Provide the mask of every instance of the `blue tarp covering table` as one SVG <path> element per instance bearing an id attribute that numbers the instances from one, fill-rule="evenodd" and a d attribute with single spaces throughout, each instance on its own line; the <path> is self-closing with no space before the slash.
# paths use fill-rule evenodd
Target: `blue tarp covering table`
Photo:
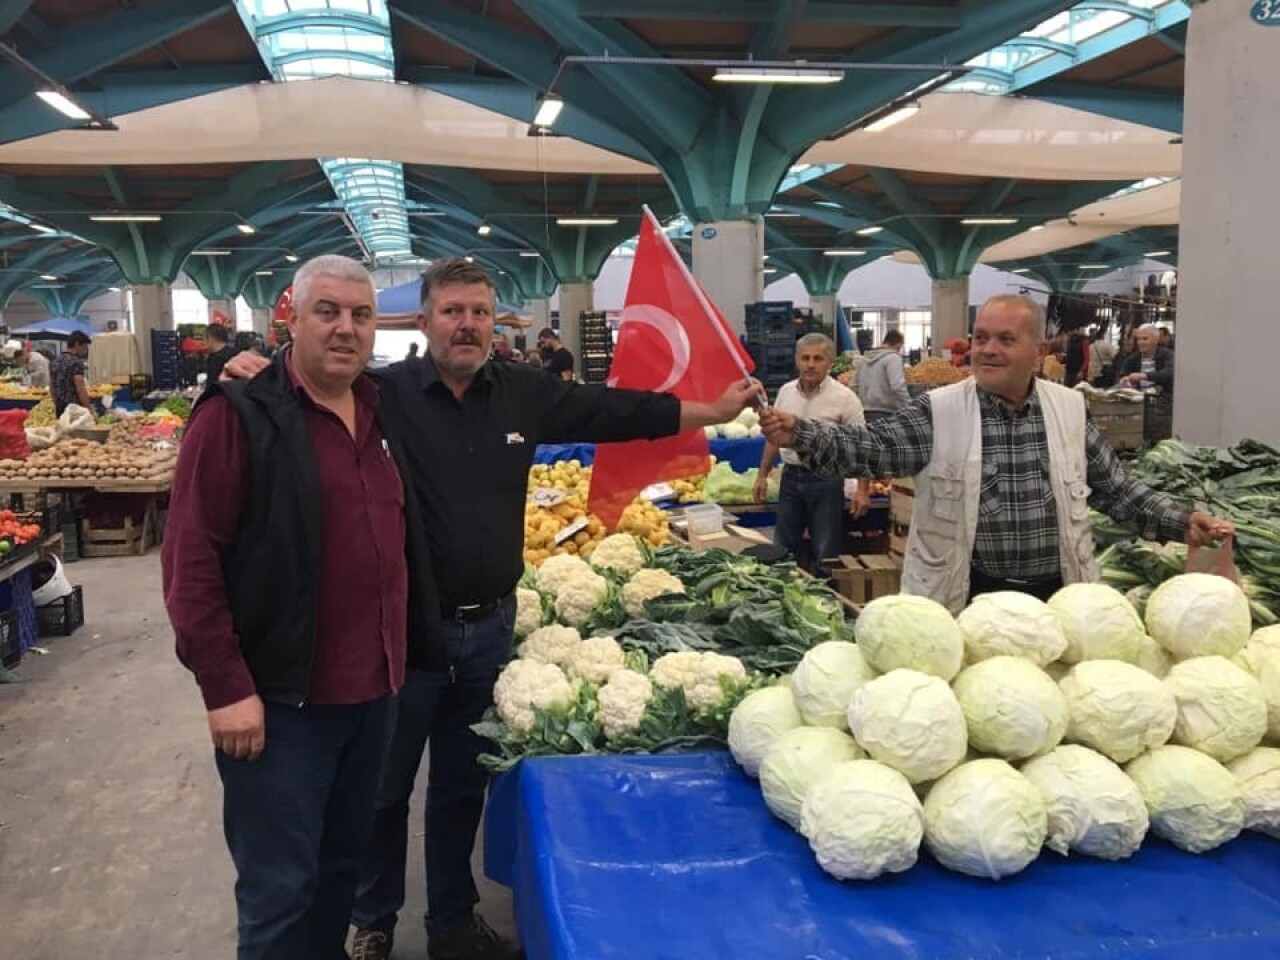
<path id="1" fill-rule="evenodd" d="M 669 958 L 839 960 L 1185 960 L 1280 958 L 1280 842 L 1250 834 L 1206 856 L 1192 856 L 1150 837 L 1133 859 L 1118 864 L 1045 854 L 1024 873 L 996 884 L 945 872 L 924 853 L 913 871 L 871 883 L 839 883 L 820 871 L 805 841 L 766 811 L 757 784 L 741 774 L 726 753 L 696 753 L 660 756 L 541 758 L 525 762 L 495 784 L 486 816 L 486 870 L 493 879 L 513 886 L 518 926 L 529 960 L 665 960 Z"/>
<path id="2" fill-rule="evenodd" d="M 720 462 L 728 462 L 736 472 L 744 472 L 750 468 L 759 466 L 765 443 L 763 436 L 738 440 L 720 439 L 709 441 L 710 453 Z M 576 459 L 585 467 L 594 463 L 595 444 L 579 443 L 575 444 L 543 444 L 536 447 L 534 463 L 547 464 Z"/>

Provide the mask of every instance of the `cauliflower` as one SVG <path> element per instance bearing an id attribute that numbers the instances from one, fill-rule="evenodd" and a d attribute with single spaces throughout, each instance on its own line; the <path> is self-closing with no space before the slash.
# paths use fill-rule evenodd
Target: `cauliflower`
<path id="1" fill-rule="evenodd" d="M 559 666 L 566 664 L 577 647 L 581 645 L 582 639 L 577 629 L 556 624 L 535 629 L 519 647 L 517 653 L 520 658 Z"/>
<path id="2" fill-rule="evenodd" d="M 537 591 L 522 587 L 516 587 L 517 606 L 513 634 L 518 638 L 526 637 L 541 626 L 543 618 L 542 597 Z"/>
<path id="3" fill-rule="evenodd" d="M 623 604 L 628 615 L 632 617 L 643 617 L 645 613 L 644 605 L 649 600 L 659 596 L 675 593 L 685 594 L 685 588 L 682 582 L 667 571 L 655 568 L 644 568 L 635 573 L 622 588 Z"/>
<path id="4" fill-rule="evenodd" d="M 588 569 L 574 576 L 562 583 L 556 593 L 555 608 L 558 617 L 569 626 L 579 627 L 585 625 L 590 619 L 596 608 L 606 597 L 609 591 L 609 582 L 602 576 Z"/>
<path id="5" fill-rule="evenodd" d="M 607 681 L 597 692 L 600 722 L 606 739 L 614 740 L 636 729 L 640 723 L 653 692 L 653 685 L 648 677 L 633 670 L 617 669 L 612 672 Z"/>
<path id="6" fill-rule="evenodd" d="M 747 439 L 750 434 L 749 427 L 737 422 L 730 422 L 719 426 L 720 433 L 724 439 Z"/>
<path id="7" fill-rule="evenodd" d="M 598 570 L 612 570 L 618 577 L 629 578 L 645 566 L 645 556 L 639 545 L 639 541 L 633 535 L 620 533 L 608 536 L 597 544 L 590 557 L 590 564 Z"/>
<path id="8" fill-rule="evenodd" d="M 653 665 L 650 675 L 655 684 L 670 689 L 681 688 L 691 709 L 701 711 L 713 709 L 722 701 L 724 692 L 721 682 L 722 678 L 736 684 L 746 683 L 747 677 L 745 667 L 737 658 L 712 652 L 680 651 L 663 655 Z"/>
<path id="9" fill-rule="evenodd" d="M 591 572 L 590 566 L 578 556 L 571 554 L 556 554 L 544 560 L 537 570 L 536 583 L 539 590 L 557 596 L 563 583 L 585 572 Z"/>
<path id="10" fill-rule="evenodd" d="M 512 731 L 523 734 L 532 731 L 536 709 L 566 708 L 575 698 L 575 690 L 562 670 L 553 664 L 539 662 L 532 660 L 514 660 L 506 666 L 497 679 L 494 689 L 494 700 L 499 717 Z"/>
<path id="11" fill-rule="evenodd" d="M 567 659 L 566 668 L 569 675 L 597 685 L 605 683 L 613 672 L 623 667 L 625 657 L 624 652 L 616 640 L 607 636 L 598 636 L 585 639 L 571 651 Z"/>

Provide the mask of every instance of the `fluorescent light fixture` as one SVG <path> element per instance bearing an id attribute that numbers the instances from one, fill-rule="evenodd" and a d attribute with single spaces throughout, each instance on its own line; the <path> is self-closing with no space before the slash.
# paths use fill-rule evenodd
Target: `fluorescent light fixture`
<path id="1" fill-rule="evenodd" d="M 818 85 L 837 83 L 844 78 L 844 71 L 837 69 L 823 69 L 799 67 L 795 68 L 766 68 L 748 67 L 719 67 L 713 76 L 714 80 L 721 83 Z"/>
<path id="2" fill-rule="evenodd" d="M 491 225 L 486 222 L 482 222 L 477 228 L 477 234 L 481 236 L 488 236 L 491 232 Z"/>
<path id="3" fill-rule="evenodd" d="M 470 255 L 464 256 L 464 260 L 469 263 L 474 263 L 474 257 Z"/>
<path id="4" fill-rule="evenodd" d="M 117 286 L 112 286 L 108 288 L 108 292 L 117 293 L 121 292 L 121 288 Z"/>
<path id="5" fill-rule="evenodd" d="M 1165 250 L 1158 250 L 1145 253 L 1144 256 L 1149 258 L 1153 258 L 1171 255 L 1171 251 Z"/>
<path id="6" fill-rule="evenodd" d="M 86 121 L 91 119 L 91 115 L 77 103 L 65 94 L 56 90 L 43 90 L 36 93 L 37 97 L 50 106 L 67 117 L 74 120 Z"/>
<path id="7" fill-rule="evenodd" d="M 40 279 L 44 281 L 56 281 L 59 279 L 57 276 L 49 274 L 41 274 Z"/>
<path id="8" fill-rule="evenodd" d="M 1110 265 L 1103 263 L 1092 263 L 1090 264 L 1080 264 L 1078 269 L 1087 270 L 1110 270 Z"/>
<path id="9" fill-rule="evenodd" d="M 776 274 L 779 269 L 770 267 L 764 269 L 763 272 L 765 274 Z"/>
<path id="10" fill-rule="evenodd" d="M 762 261 L 766 261 L 770 259 L 770 255 L 766 254 L 762 254 Z"/>
<path id="11" fill-rule="evenodd" d="M 42 283 L 38 284 L 33 284 L 32 289 L 61 289 L 65 287 L 65 284 L 61 283 Z"/>
<path id="12" fill-rule="evenodd" d="M 56 233 L 57 232 L 56 228 L 51 227 L 38 223 L 32 222 L 28 224 L 30 228 L 38 232 L 48 234 Z"/>
<path id="13" fill-rule="evenodd" d="M 1030 268 L 1018 268 L 1011 271 L 1012 273 L 1019 274 L 1028 274 L 1031 272 Z"/>
<path id="14" fill-rule="evenodd" d="M 564 107 L 564 102 L 562 98 L 554 94 L 548 93 L 539 98 L 533 122 L 534 127 L 549 128 L 554 124 Z"/>
<path id="15" fill-rule="evenodd" d="M 255 227 L 246 221 L 247 222 L 241 222 L 236 225 L 237 230 L 243 234 L 248 235 L 252 235 L 257 232 Z"/>
<path id="16" fill-rule="evenodd" d="M 273 275 L 274 271 L 269 269 L 260 270 L 254 272 L 256 276 L 269 276 Z"/>
<path id="17" fill-rule="evenodd" d="M 864 249 L 842 248 L 832 248 L 823 251 L 823 256 L 838 257 L 844 257 L 863 256 L 869 252 Z"/>
<path id="18" fill-rule="evenodd" d="M 421 217 L 444 217 L 448 215 L 446 211 L 430 209 L 432 210 L 412 210 L 408 211 L 408 216 Z"/>
<path id="19" fill-rule="evenodd" d="M 284 257 L 285 261 L 290 263 L 294 263 L 298 262 L 300 258 L 295 254 L 290 253 L 286 253 Z"/>
<path id="20" fill-rule="evenodd" d="M 226 256 L 230 256 L 233 251 L 222 249 L 200 249 L 198 250 L 192 250 L 190 255 L 195 256 L 215 257 Z"/>
<path id="21" fill-rule="evenodd" d="M 541 256 L 541 254 L 535 251 L 525 250 L 521 250 L 518 255 L 523 258 L 537 258 Z"/>
<path id="22" fill-rule="evenodd" d="M 962 225 L 1011 225 L 1018 223 L 1018 218 L 1014 217 L 996 217 L 966 217 L 961 220 Z"/>
<path id="23" fill-rule="evenodd" d="M 899 107 L 880 117 L 863 128 L 866 132 L 882 132 L 908 119 L 920 111 L 921 105 L 917 102 L 911 102 Z"/>
<path id="24" fill-rule="evenodd" d="M 868 236 L 877 234 L 883 231 L 884 227 L 879 225 L 873 225 L 856 230 L 856 234 L 864 236 Z"/>
<path id="25" fill-rule="evenodd" d="M 610 226 L 618 223 L 617 217 L 598 217 L 584 216 L 582 217 L 558 217 L 555 223 L 559 226 Z"/>
<path id="26" fill-rule="evenodd" d="M 100 215 L 90 215 L 89 220 L 96 222 L 122 222 L 126 223 L 133 222 L 147 223 L 160 222 L 162 217 L 156 214 L 102 214 Z"/>
<path id="27" fill-rule="evenodd" d="M 1028 232 L 1034 232 L 1039 231 L 1044 229 L 1044 224 L 1038 224 L 1037 225 L 1031 226 L 1028 230 Z"/>

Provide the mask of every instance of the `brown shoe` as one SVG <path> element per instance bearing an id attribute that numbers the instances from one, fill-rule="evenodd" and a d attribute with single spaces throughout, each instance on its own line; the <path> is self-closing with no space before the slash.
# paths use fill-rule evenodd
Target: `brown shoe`
<path id="1" fill-rule="evenodd" d="M 385 932 L 373 930 L 357 930 L 353 938 L 350 956 L 351 960 L 390 960 L 392 947 L 392 937 Z"/>
<path id="2" fill-rule="evenodd" d="M 480 915 L 473 913 L 470 918 L 449 933 L 430 937 L 428 941 L 428 955 L 431 960 L 524 960 L 524 954 L 516 944 L 500 935 L 490 927 Z"/>

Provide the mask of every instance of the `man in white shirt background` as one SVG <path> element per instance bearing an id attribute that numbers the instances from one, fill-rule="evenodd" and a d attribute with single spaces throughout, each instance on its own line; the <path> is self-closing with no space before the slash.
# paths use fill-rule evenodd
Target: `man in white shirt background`
<path id="1" fill-rule="evenodd" d="M 823 561 L 843 553 L 842 545 L 845 499 L 843 478 L 819 476 L 801 465 L 795 453 L 766 441 L 754 490 L 756 502 L 765 501 L 767 480 L 781 452 L 783 467 L 773 542 L 789 551 L 792 557 L 798 557 L 807 529 L 810 539 L 813 573 L 825 577 L 830 573 Z M 829 376 L 835 357 L 835 346 L 827 336 L 815 333 L 802 336 L 796 343 L 797 379 L 788 382 L 779 391 L 774 405 L 777 410 L 806 418 L 847 425 L 864 424 L 863 408 L 856 394 Z M 869 502 L 869 484 L 860 480 L 855 498 L 855 513 L 864 513 Z"/>

